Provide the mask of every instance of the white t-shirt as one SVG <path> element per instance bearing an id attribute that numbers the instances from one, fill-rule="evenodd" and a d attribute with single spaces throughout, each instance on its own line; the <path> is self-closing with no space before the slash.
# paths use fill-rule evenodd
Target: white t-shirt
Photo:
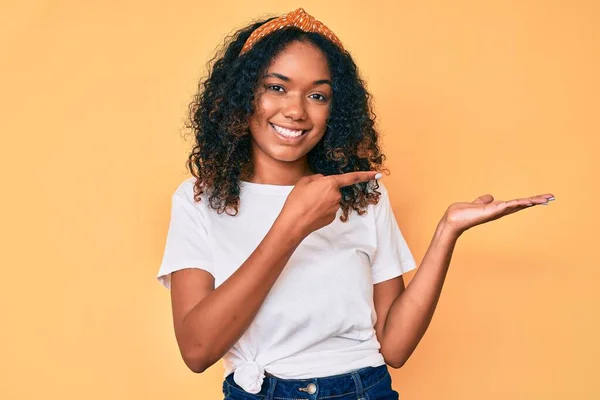
<path id="1" fill-rule="evenodd" d="M 396 222 L 385 186 L 379 182 L 380 199 L 378 205 L 369 205 L 366 214 L 351 213 L 347 222 L 340 222 L 341 207 L 334 222 L 308 235 L 297 248 L 275 283 L 250 326 L 224 357 L 225 377 L 233 371 L 236 383 L 250 393 L 259 393 L 266 371 L 283 379 L 299 379 L 331 376 L 370 366 L 376 367 L 385 364 L 374 329 L 376 318 L 373 300 L 373 285 L 390 279 L 416 268 L 416 263 Z M 181 183 L 173 195 L 171 217 L 164 255 L 157 278 L 165 287 L 170 288 L 170 273 L 185 268 L 200 268 L 212 274 L 217 288 L 249 257 L 270 229 L 293 187 L 242 182 L 238 215 L 219 214 L 209 206 L 204 192 L 199 203 L 193 202 L 194 177 Z"/>

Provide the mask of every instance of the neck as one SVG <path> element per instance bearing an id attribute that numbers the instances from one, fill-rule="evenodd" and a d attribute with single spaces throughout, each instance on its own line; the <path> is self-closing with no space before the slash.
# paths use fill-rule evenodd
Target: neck
<path id="1" fill-rule="evenodd" d="M 279 185 L 293 186 L 303 177 L 313 173 L 308 166 L 307 157 L 290 162 L 280 161 L 272 159 L 253 159 L 253 173 L 244 180 L 253 183 Z"/>

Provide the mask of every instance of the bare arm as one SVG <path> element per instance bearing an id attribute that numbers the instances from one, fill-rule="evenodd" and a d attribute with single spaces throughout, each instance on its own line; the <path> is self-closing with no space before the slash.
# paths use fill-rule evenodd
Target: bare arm
<path id="1" fill-rule="evenodd" d="M 393 302 L 387 314 L 385 326 L 381 327 L 381 352 L 389 366 L 396 368 L 401 368 L 414 351 L 428 328 L 438 303 L 451 260 L 458 236 L 448 230 L 444 224 L 440 223 L 437 228 L 431 243 L 416 273 L 408 286 Z"/>
<path id="2" fill-rule="evenodd" d="M 175 334 L 184 362 L 194 372 L 202 372 L 223 357 L 248 328 L 292 254 L 308 234 L 332 222 L 336 215 L 341 197 L 340 187 L 373 179 L 376 173 L 364 171 L 331 176 L 314 175 L 302 178 L 287 198 L 284 208 L 263 240 L 248 258 L 225 282 L 215 289 L 213 277 L 207 272 L 196 269 L 186 269 L 173 272 L 171 278 L 171 293 Z"/>
<path id="3" fill-rule="evenodd" d="M 415 275 L 406 289 L 398 282 L 390 282 L 379 289 L 380 297 L 386 301 L 380 301 L 382 313 L 386 313 L 384 325 L 380 325 L 381 351 L 389 365 L 399 369 L 409 358 L 427 330 L 437 306 L 458 238 L 465 231 L 474 226 L 491 221 L 524 209 L 532 205 L 545 204 L 553 198 L 552 194 L 541 195 L 508 201 L 494 201 L 494 197 L 488 194 L 479 197 L 471 203 L 461 202 L 452 204 L 438 225 L 431 243 Z M 388 311 L 382 307 L 392 301 Z M 393 301 L 394 291 L 399 294 Z"/>
<path id="4" fill-rule="evenodd" d="M 282 219 L 278 218 L 263 240 L 248 258 L 224 283 L 214 290 L 214 281 L 211 288 L 206 285 L 207 277 L 213 278 L 205 271 L 182 270 L 173 273 L 171 287 L 175 333 L 185 363 L 193 372 L 202 372 L 220 359 L 244 333 L 253 320 L 272 287 L 303 237 L 290 231 Z M 198 277 L 190 279 L 189 273 L 197 273 Z M 198 291 L 198 286 L 203 286 L 204 290 Z M 199 278 L 199 272 L 204 278 Z"/>

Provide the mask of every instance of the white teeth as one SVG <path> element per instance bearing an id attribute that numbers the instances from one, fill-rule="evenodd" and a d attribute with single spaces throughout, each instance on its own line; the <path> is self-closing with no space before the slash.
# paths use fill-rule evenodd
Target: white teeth
<path id="1" fill-rule="evenodd" d="M 300 137 L 303 131 L 301 130 L 292 130 L 278 126 L 274 124 L 272 124 L 272 125 L 277 132 L 284 136 L 289 137 Z"/>

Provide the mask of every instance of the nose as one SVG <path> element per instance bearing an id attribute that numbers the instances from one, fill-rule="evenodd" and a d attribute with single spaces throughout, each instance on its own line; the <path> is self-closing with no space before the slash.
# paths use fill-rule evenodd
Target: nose
<path id="1" fill-rule="evenodd" d="M 302 96 L 289 96 L 285 101 L 282 110 L 282 114 L 287 118 L 294 120 L 302 120 L 306 118 L 306 110 L 304 102 Z"/>

